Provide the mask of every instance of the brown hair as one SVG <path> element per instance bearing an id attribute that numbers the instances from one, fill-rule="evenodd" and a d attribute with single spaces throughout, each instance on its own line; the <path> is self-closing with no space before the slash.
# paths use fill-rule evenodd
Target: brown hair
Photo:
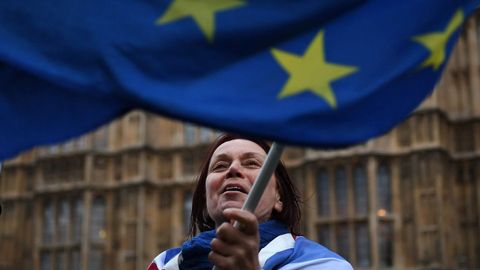
<path id="1" fill-rule="evenodd" d="M 258 144 L 267 154 L 271 146 L 265 140 L 245 137 L 233 134 L 222 134 L 213 142 L 208 151 L 197 180 L 197 184 L 192 199 L 192 209 L 190 227 L 189 233 L 191 237 L 195 236 L 198 230 L 199 232 L 215 229 L 215 223 L 208 214 L 206 207 L 206 189 L 205 184 L 208 173 L 208 167 L 212 156 L 215 150 L 222 144 L 228 141 L 239 139 L 243 139 L 251 141 Z M 283 206 L 283 210 L 280 212 L 273 210 L 271 218 L 285 223 L 293 234 L 297 234 L 296 231 L 301 215 L 298 191 L 291 181 L 283 162 L 280 162 L 275 170 L 276 183 Z"/>

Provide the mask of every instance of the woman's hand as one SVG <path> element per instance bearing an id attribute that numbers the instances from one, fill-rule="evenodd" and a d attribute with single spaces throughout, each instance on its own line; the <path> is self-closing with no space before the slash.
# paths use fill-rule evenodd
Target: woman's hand
<path id="1" fill-rule="evenodd" d="M 259 242 L 258 221 L 254 214 L 244 210 L 231 208 L 223 211 L 225 218 L 232 221 L 236 221 L 240 224 L 240 229 L 236 229 L 231 223 L 224 223 L 217 228 L 216 237 L 212 240 L 211 245 L 212 250 L 209 254 L 209 259 L 218 269 L 225 270 L 233 270 L 237 269 L 246 270 L 259 270 L 260 268 L 258 259 L 259 247 Z"/>

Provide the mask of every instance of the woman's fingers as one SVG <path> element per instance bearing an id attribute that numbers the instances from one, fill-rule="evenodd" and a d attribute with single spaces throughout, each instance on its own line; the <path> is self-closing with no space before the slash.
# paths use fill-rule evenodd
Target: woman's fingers
<path id="1" fill-rule="evenodd" d="M 211 245 L 212 250 L 209 255 L 209 260 L 221 269 L 259 269 L 258 257 L 259 243 L 258 222 L 254 214 L 240 209 L 226 209 L 223 213 L 227 219 L 238 222 L 242 226 L 238 229 L 229 223 L 224 223 L 217 228 L 216 238 L 212 240 Z"/>
<path id="2" fill-rule="evenodd" d="M 243 233 L 240 231 L 234 228 L 232 224 L 228 223 L 223 223 L 217 228 L 216 233 L 216 238 L 217 238 L 227 243 L 232 244 L 237 244 L 242 242 L 245 237 Z"/>
<path id="3" fill-rule="evenodd" d="M 235 254 L 235 246 L 227 243 L 217 238 L 214 238 L 211 242 L 211 250 L 214 252 L 219 254 L 223 256 L 230 256 L 234 254 Z"/>
<path id="4" fill-rule="evenodd" d="M 258 234 L 258 222 L 256 216 L 252 213 L 245 210 L 238 209 L 234 208 L 228 208 L 230 209 L 225 209 L 223 212 L 224 216 L 229 220 L 234 220 L 238 222 L 240 227 L 238 229 L 246 234 L 255 235 L 253 234 Z"/>
<path id="5" fill-rule="evenodd" d="M 246 270 L 248 269 L 255 270 L 259 269 L 258 256 L 258 251 L 254 251 L 250 249 L 241 247 L 234 245 L 223 243 L 219 239 L 212 241 L 212 251 L 209 253 L 208 258 L 218 268 L 224 270 L 228 269 L 229 270 Z"/>
<path id="6" fill-rule="evenodd" d="M 232 257 L 225 256 L 218 253 L 212 251 L 208 254 L 208 258 L 217 268 L 222 270 L 229 269 L 235 269 L 231 267 L 236 264 L 233 261 Z"/>
<path id="7" fill-rule="evenodd" d="M 237 244 L 247 246 L 250 248 L 254 247 L 258 247 L 258 243 L 259 239 L 258 234 L 258 223 L 256 217 L 251 213 L 244 210 L 234 209 L 230 209 L 233 211 L 225 210 L 224 213 L 229 219 L 238 223 L 240 228 L 235 228 L 232 224 L 228 223 L 224 223 L 220 225 L 217 229 L 217 238 L 227 243 L 233 244 Z"/>

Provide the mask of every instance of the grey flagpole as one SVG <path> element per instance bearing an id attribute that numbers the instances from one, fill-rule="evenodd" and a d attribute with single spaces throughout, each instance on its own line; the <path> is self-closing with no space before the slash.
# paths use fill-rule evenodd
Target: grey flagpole
<path id="1" fill-rule="evenodd" d="M 280 160 L 280 158 L 284 148 L 284 145 L 274 142 L 273 142 L 272 146 L 260 171 L 252 187 L 242 208 L 242 209 L 253 213 L 255 210 L 267 186 L 272 175 Z M 240 225 L 238 222 L 235 222 L 234 227 L 238 229 Z M 215 265 L 212 270 L 218 270 Z"/>
<path id="2" fill-rule="evenodd" d="M 242 209 L 253 213 L 254 212 L 265 189 L 268 184 L 271 177 L 280 160 L 280 158 L 284 148 L 284 146 L 275 142 L 274 142 L 267 156 L 266 160 L 261 169 L 252 187 L 242 208 Z M 236 227 L 238 228 L 238 224 Z"/>

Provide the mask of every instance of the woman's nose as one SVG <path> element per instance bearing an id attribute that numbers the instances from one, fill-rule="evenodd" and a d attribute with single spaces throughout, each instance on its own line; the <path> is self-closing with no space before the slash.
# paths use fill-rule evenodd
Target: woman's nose
<path id="1" fill-rule="evenodd" d="M 233 161 L 235 162 L 232 162 L 229 168 L 227 173 L 226 178 L 239 178 L 243 176 L 242 172 L 241 171 L 241 167 L 239 162 Z"/>

